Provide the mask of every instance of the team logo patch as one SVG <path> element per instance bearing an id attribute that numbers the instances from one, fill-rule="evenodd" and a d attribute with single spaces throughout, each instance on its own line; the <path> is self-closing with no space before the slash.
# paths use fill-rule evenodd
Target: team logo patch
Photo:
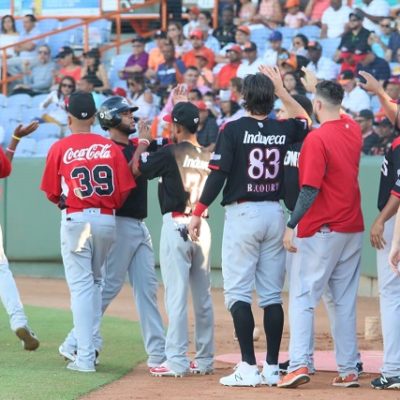
<path id="1" fill-rule="evenodd" d="M 197 124 L 199 122 L 199 118 L 194 118 L 194 122 Z"/>

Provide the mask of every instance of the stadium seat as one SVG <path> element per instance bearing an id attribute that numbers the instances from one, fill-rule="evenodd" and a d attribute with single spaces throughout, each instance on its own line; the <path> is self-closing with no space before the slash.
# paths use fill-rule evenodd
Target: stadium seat
<path id="1" fill-rule="evenodd" d="M 109 69 L 109 75 L 110 85 L 112 88 L 115 87 L 121 87 L 126 88 L 126 83 L 125 81 L 120 79 L 118 75 L 118 71 L 122 69 L 125 65 L 127 60 L 130 56 L 132 54 L 128 53 L 124 53 L 126 54 L 122 54 L 114 56 L 111 61 L 111 65 Z"/>
<path id="2" fill-rule="evenodd" d="M 71 46 L 74 40 L 74 32 L 72 31 L 66 31 L 47 37 L 46 38 L 46 42 L 49 47 L 50 47 L 52 56 L 55 57 L 63 46 Z"/>
<path id="3" fill-rule="evenodd" d="M 57 139 L 61 137 L 61 128 L 58 124 L 47 122 L 49 123 L 44 123 L 40 124 L 37 130 L 31 134 L 30 138 L 31 137 L 38 141 L 50 138 L 55 138 Z"/>
<path id="4" fill-rule="evenodd" d="M 32 122 L 34 120 L 38 120 L 41 116 L 43 113 L 44 112 L 37 107 L 33 108 L 28 108 L 23 110 L 22 115 L 22 121 L 24 124 Z"/>
<path id="5" fill-rule="evenodd" d="M 111 41 L 111 35 L 112 23 L 110 20 L 104 19 L 100 19 L 102 20 L 95 21 L 89 25 L 90 28 L 94 27 L 98 29 L 100 32 L 102 40 L 103 43 L 107 43 Z"/>
<path id="6" fill-rule="evenodd" d="M 298 32 L 298 30 L 296 29 L 291 28 L 287 27 L 283 26 L 285 27 L 280 27 L 276 29 L 281 32 L 283 37 L 283 38 L 287 38 L 292 39 Z"/>
<path id="7" fill-rule="evenodd" d="M 257 51 L 259 56 L 260 56 L 264 53 L 268 43 L 268 39 L 272 31 L 272 30 L 269 29 L 265 27 L 263 28 L 259 28 L 251 30 L 251 41 L 253 41 L 257 46 Z"/>
<path id="8" fill-rule="evenodd" d="M 58 141 L 58 139 L 52 138 L 48 138 L 37 141 L 36 152 L 34 155 L 36 157 L 46 157 L 51 146 Z"/>
<path id="9" fill-rule="evenodd" d="M 320 38 L 321 29 L 318 26 L 314 25 L 307 25 L 305 26 L 304 26 L 298 30 L 298 33 L 304 34 L 308 39 L 313 40 Z"/>
<path id="10" fill-rule="evenodd" d="M 60 25 L 60 21 L 58 19 L 52 18 L 45 18 L 47 19 L 40 20 L 37 24 L 40 31 L 41 32 L 43 33 L 59 29 Z"/>
<path id="11" fill-rule="evenodd" d="M 3 108 L 7 107 L 8 101 L 7 97 L 5 95 L 1 94 L 0 95 L 0 107 Z"/>
<path id="12" fill-rule="evenodd" d="M 322 55 L 325 57 L 329 58 L 333 58 L 334 55 L 339 45 L 341 39 L 339 38 L 324 38 L 319 41 L 322 47 Z"/>
<path id="13" fill-rule="evenodd" d="M 33 157 L 36 152 L 36 140 L 32 138 L 27 137 L 23 137 L 20 141 L 16 149 L 14 156 L 17 157 Z"/>
<path id="14" fill-rule="evenodd" d="M 41 103 L 48 97 L 48 94 L 40 94 L 42 95 L 37 95 L 33 97 L 32 98 L 32 108 L 39 108 Z"/>
<path id="15" fill-rule="evenodd" d="M 31 108 L 32 104 L 32 97 L 27 94 L 16 94 L 9 97 L 8 98 L 7 107 L 9 108 L 18 106 L 22 108 Z"/>

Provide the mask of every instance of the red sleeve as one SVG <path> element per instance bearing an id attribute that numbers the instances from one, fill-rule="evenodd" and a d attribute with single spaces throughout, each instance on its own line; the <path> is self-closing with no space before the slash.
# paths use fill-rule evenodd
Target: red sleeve
<path id="1" fill-rule="evenodd" d="M 300 153 L 299 164 L 299 179 L 300 187 L 306 186 L 310 186 L 314 188 L 320 189 L 326 170 L 326 166 L 327 162 L 325 148 L 321 140 L 317 135 L 311 133 L 305 140 Z"/>
<path id="2" fill-rule="evenodd" d="M 59 200 L 60 196 L 62 192 L 61 183 L 61 179 L 59 171 L 60 165 L 60 153 L 59 146 L 53 145 L 50 149 L 48 154 L 44 171 L 41 183 L 40 189 L 45 192 L 49 200 L 57 204 Z"/>
<path id="3" fill-rule="evenodd" d="M 0 146 L 0 178 L 5 178 L 9 176 L 11 172 L 12 168 L 10 160 L 7 158 L 2 148 Z"/>
<path id="4" fill-rule="evenodd" d="M 125 201 L 131 190 L 137 186 L 130 168 L 124 157 L 122 152 L 118 148 L 116 160 L 117 171 L 116 176 L 116 184 L 118 185 L 120 196 L 120 204 L 116 206 L 117 209 L 120 208 Z"/>

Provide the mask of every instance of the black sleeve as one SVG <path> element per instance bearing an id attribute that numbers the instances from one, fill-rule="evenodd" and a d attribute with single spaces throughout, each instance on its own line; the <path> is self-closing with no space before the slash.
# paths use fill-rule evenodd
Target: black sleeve
<path id="1" fill-rule="evenodd" d="M 213 170 L 220 170 L 229 173 L 232 167 L 235 158 L 235 154 L 234 150 L 235 146 L 235 140 L 234 142 L 235 133 L 232 127 L 232 123 L 228 123 L 220 133 L 217 140 L 215 150 L 212 156 L 210 161 L 209 168 Z"/>
<path id="2" fill-rule="evenodd" d="M 303 186 L 301 190 L 293 212 L 287 225 L 290 228 L 294 229 L 304 215 L 309 209 L 312 205 L 319 192 L 319 189 L 308 186 Z"/>
<path id="3" fill-rule="evenodd" d="M 308 121 L 304 118 L 292 118 L 287 121 L 288 125 L 289 123 L 288 130 L 288 144 L 291 144 L 299 142 L 303 142 L 309 131 Z"/>
<path id="4" fill-rule="evenodd" d="M 164 175 L 168 172 L 175 161 L 171 151 L 170 146 L 167 146 L 162 148 L 158 151 L 152 153 L 146 152 L 141 154 L 139 161 L 139 171 L 145 178 L 150 179 Z"/>
<path id="5" fill-rule="evenodd" d="M 393 187 L 391 188 L 392 192 L 395 192 L 397 196 L 400 196 L 400 143 L 399 141 L 397 145 L 397 142 L 396 145 L 392 147 L 392 157 L 393 163 L 394 175 L 395 179 Z"/>
<path id="6" fill-rule="evenodd" d="M 166 145 L 170 143 L 169 140 L 170 139 L 160 137 L 152 141 L 151 142 L 147 150 L 149 152 L 153 152 L 158 150 Z"/>
<path id="7" fill-rule="evenodd" d="M 216 198 L 223 187 L 228 173 L 218 170 L 213 170 L 210 174 L 207 179 L 201 196 L 199 202 L 207 206 L 209 206 Z"/>
<path id="8" fill-rule="evenodd" d="M 207 140 L 208 144 L 216 143 L 219 129 L 217 124 L 216 123 L 215 119 L 212 119 L 209 125 L 209 129 L 207 133 Z"/>

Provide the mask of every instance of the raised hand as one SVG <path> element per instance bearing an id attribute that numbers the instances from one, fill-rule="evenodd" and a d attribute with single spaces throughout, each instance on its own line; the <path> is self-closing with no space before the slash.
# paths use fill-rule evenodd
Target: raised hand
<path id="1" fill-rule="evenodd" d="M 263 74 L 270 78 L 274 85 L 275 90 L 275 94 L 279 97 L 281 93 L 286 91 L 286 90 L 284 86 L 280 71 L 278 67 L 274 66 L 274 67 L 263 65 L 259 66 L 259 71 Z"/>
<path id="2" fill-rule="evenodd" d="M 315 74 L 311 71 L 305 67 L 302 67 L 301 71 L 302 70 L 304 74 L 304 77 L 301 77 L 301 81 L 303 85 L 307 92 L 311 93 L 315 93 L 316 89 L 315 88 L 318 82 L 318 80 Z"/>
<path id="3" fill-rule="evenodd" d="M 175 105 L 180 102 L 188 102 L 188 93 L 187 86 L 184 84 L 179 84 L 173 89 L 172 94 L 172 99 L 173 105 Z"/>
<path id="4" fill-rule="evenodd" d="M 143 119 L 140 119 L 138 123 L 138 133 L 139 139 L 144 139 L 149 141 L 149 143 L 152 139 L 151 131 L 150 130 L 150 126 L 147 120 Z"/>
<path id="5" fill-rule="evenodd" d="M 25 126 L 24 126 L 21 124 L 16 127 L 13 134 L 15 137 L 20 138 L 24 137 L 35 131 L 38 128 L 39 124 L 37 121 L 34 121 L 29 124 Z"/>
<path id="6" fill-rule="evenodd" d="M 381 85 L 375 77 L 374 77 L 369 73 L 364 71 L 360 71 L 359 74 L 361 76 L 365 79 L 366 83 L 359 82 L 359 86 L 363 88 L 365 90 L 372 93 L 377 94 L 381 91 L 383 91 L 383 89 Z"/>

